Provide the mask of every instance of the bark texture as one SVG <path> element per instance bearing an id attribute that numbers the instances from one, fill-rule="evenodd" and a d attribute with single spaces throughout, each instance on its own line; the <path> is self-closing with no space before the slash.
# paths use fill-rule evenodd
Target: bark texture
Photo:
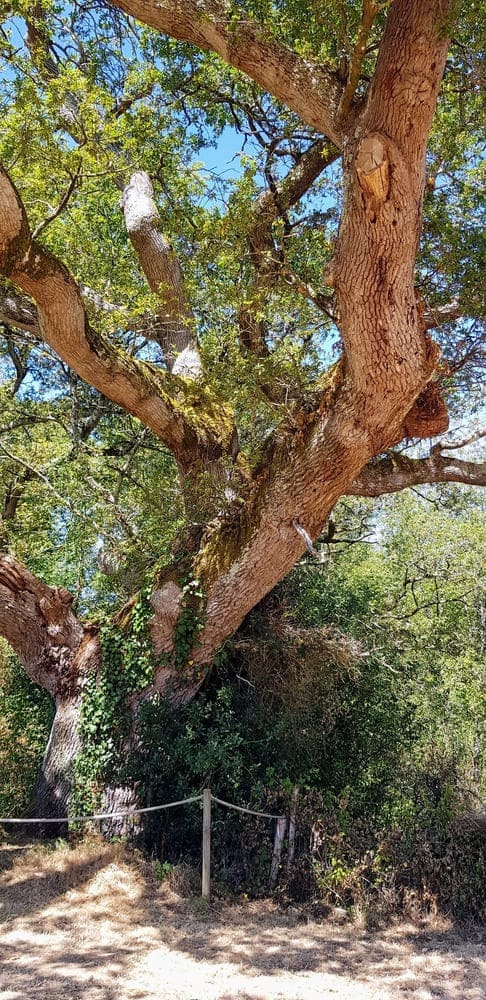
<path id="1" fill-rule="evenodd" d="M 54 818 L 66 816 L 68 812 L 74 764 L 81 747 L 79 732 L 80 696 L 69 699 L 60 699 L 56 705 L 56 710 L 48 742 L 35 788 L 29 812 L 32 817 Z M 51 837 L 58 834 L 60 829 L 54 823 L 36 826 L 36 833 L 41 837 Z"/>
<path id="2" fill-rule="evenodd" d="M 486 486 L 486 463 L 468 461 L 443 454 L 440 445 L 433 447 L 429 456 L 423 459 L 411 459 L 404 455 L 392 453 L 369 463 L 351 485 L 348 491 L 348 495 L 375 497 L 400 491 L 418 485 L 448 483 L 452 482 L 475 486 Z"/>
<path id="3" fill-rule="evenodd" d="M 49 692 L 55 701 L 56 710 L 50 737 L 34 794 L 31 812 L 35 815 L 54 817 L 65 815 L 71 784 L 71 769 L 79 748 L 78 725 L 80 700 L 83 682 L 89 670 L 94 669 L 99 659 L 99 646 L 95 635 L 78 620 L 72 611 L 72 597 L 65 588 L 50 587 L 33 575 L 26 567 L 9 555 L 0 553 L 0 631 L 20 658 L 29 677 Z"/>
<path id="4" fill-rule="evenodd" d="M 161 303 L 156 323 L 151 330 L 151 335 L 161 346 L 169 369 L 172 373 L 195 379 L 202 374 L 202 365 L 197 346 L 194 317 L 186 297 L 182 272 L 179 262 L 168 240 L 160 230 L 158 210 L 155 203 L 153 189 L 150 179 L 146 173 L 140 171 L 133 174 L 123 193 L 121 204 L 124 213 L 127 230 L 151 290 L 160 297 Z"/>
<path id="5" fill-rule="evenodd" d="M 92 651 L 89 636 L 71 610 L 72 597 L 65 588 L 50 587 L 41 581 L 10 555 L 0 553 L 0 634 L 4 636 L 20 658 L 30 678 L 50 692 L 57 699 L 69 699 L 75 694 Z"/>

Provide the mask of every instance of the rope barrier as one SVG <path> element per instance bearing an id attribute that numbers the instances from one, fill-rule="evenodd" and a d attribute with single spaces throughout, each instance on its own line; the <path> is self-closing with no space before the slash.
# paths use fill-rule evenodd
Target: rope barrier
<path id="1" fill-rule="evenodd" d="M 201 794 L 189 798 L 155 806 L 128 810 L 121 812 L 106 813 L 94 814 L 86 816 L 66 816 L 55 818 L 26 818 L 22 819 L 16 818 L 0 818 L 0 826 L 4 824 L 66 823 L 72 823 L 96 820 L 101 820 L 113 818 L 117 819 L 131 817 L 139 814 L 153 812 L 170 808 L 202 800 L 203 796 Z"/>
<path id="2" fill-rule="evenodd" d="M 277 820 L 270 878 L 270 884 L 273 888 L 276 881 L 287 820 L 285 816 L 254 810 L 231 803 L 213 796 L 209 788 L 205 788 L 203 793 L 185 799 L 158 805 L 108 813 L 101 813 L 84 816 L 72 816 L 33 818 L 0 818 L 0 826 L 15 824 L 71 824 L 112 819 L 123 819 L 202 801 L 203 805 L 202 856 L 202 870 L 201 891 L 203 899 L 210 899 L 211 843 L 211 803 L 214 802 L 222 806 L 242 813 L 273 820 Z"/>
<path id="3" fill-rule="evenodd" d="M 97 820 L 130 818 L 140 814 L 145 814 L 203 800 L 203 794 L 184 799 L 154 806 L 127 810 L 119 812 L 92 814 L 85 816 L 70 816 L 35 818 L 0 818 L 0 826 L 7 824 L 57 824 L 66 823 L 70 824 Z M 243 813 L 271 819 L 281 819 L 282 815 L 271 814 L 264 812 L 256 811 L 230 803 L 211 795 L 213 801 L 223 806 Z"/>
<path id="4" fill-rule="evenodd" d="M 257 816 L 279 820 L 284 817 L 281 815 L 271 814 L 264 812 L 255 811 L 247 808 L 232 804 L 220 799 L 213 795 L 211 795 L 212 802 L 213 801 L 228 808 L 236 810 L 240 812 Z"/>

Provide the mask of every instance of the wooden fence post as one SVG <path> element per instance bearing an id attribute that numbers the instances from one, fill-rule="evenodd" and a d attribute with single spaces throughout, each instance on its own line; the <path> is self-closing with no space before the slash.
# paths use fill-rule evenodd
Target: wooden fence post
<path id="1" fill-rule="evenodd" d="M 297 806 L 299 794 L 299 790 L 298 786 L 294 786 L 291 797 L 289 820 L 288 842 L 287 865 L 287 871 L 289 872 L 294 861 L 295 853 L 296 821 L 297 823 Z"/>
<path id="2" fill-rule="evenodd" d="M 211 855 L 211 791 L 208 787 L 203 790 L 203 828 L 202 851 L 202 897 L 206 899 L 210 898 L 210 877 Z"/>
<path id="3" fill-rule="evenodd" d="M 277 882 L 282 850 L 287 824 L 287 816 L 283 816 L 278 818 L 276 827 L 270 877 L 270 888 L 272 889 L 276 887 Z"/>

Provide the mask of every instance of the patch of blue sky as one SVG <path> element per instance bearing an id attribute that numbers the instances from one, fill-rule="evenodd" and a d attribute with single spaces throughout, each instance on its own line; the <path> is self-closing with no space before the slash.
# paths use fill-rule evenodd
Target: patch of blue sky
<path id="1" fill-rule="evenodd" d="M 231 127 L 227 126 L 222 131 L 215 144 L 201 148 L 196 159 L 211 176 L 236 179 L 242 175 L 241 154 L 247 151 L 251 155 L 248 149 L 248 141 L 245 145 L 244 137 Z"/>

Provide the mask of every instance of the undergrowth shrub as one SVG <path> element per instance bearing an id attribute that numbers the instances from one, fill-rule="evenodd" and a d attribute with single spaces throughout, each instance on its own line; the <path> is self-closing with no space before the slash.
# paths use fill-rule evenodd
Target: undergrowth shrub
<path id="1" fill-rule="evenodd" d="M 417 744 L 420 728 L 411 702 L 397 696 L 395 674 L 383 672 L 369 656 L 360 662 L 358 647 L 344 644 L 341 657 L 325 643 L 340 644 L 337 631 L 321 630 L 320 672 L 306 653 L 309 632 L 279 627 L 272 632 L 270 652 L 262 639 L 250 646 L 247 632 L 241 646 L 221 658 L 200 698 L 174 713 L 159 699 L 144 704 L 140 717 L 140 745 L 127 761 L 127 774 L 146 804 L 181 799 L 209 786 L 219 798 L 275 814 L 288 813 L 293 788 L 299 787 L 295 860 L 289 867 L 285 844 L 276 895 L 282 900 L 294 900 L 317 907 L 338 906 L 361 912 L 371 922 L 399 912 L 413 914 L 440 909 L 461 920 L 482 918 L 485 863 L 479 818 L 472 819 L 473 798 L 461 785 L 461 769 L 441 754 L 418 755 Z M 213 804 L 212 841 L 214 891 L 260 895 L 268 893 L 275 821 L 238 814 Z M 144 831 L 146 846 L 163 861 L 199 865 L 201 848 L 201 806 L 196 804 L 148 816 Z M 303 675 L 298 679 L 293 672 L 300 662 Z M 317 645 L 317 630 L 312 633 L 312 650 Z"/>
<path id="2" fill-rule="evenodd" d="M 18 661 L 2 641 L 0 647 L 0 815 L 16 817 L 25 814 L 47 742 L 54 713 L 53 703 L 48 694 L 29 679 Z"/>

